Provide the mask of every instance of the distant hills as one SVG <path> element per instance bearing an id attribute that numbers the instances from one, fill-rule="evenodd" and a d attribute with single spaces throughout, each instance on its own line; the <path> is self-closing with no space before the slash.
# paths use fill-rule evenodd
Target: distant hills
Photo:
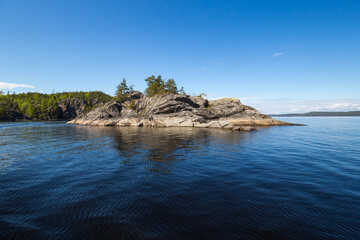
<path id="1" fill-rule="evenodd" d="M 346 112 L 317 112 L 299 113 L 281 114 L 271 114 L 271 116 L 290 117 L 308 117 L 327 116 L 360 116 L 360 111 L 348 111 Z"/>

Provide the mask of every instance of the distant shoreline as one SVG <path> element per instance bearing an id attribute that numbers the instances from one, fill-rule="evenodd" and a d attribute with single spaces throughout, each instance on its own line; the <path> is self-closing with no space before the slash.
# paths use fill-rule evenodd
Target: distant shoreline
<path id="1" fill-rule="evenodd" d="M 269 114 L 270 116 L 275 117 L 344 117 L 353 116 L 357 117 L 360 116 L 360 111 L 350 111 L 346 112 L 317 112 L 299 113 L 281 114 Z"/>

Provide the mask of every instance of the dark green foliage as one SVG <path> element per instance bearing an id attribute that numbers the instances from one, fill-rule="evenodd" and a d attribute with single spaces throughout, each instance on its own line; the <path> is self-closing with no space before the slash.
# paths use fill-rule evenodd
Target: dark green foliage
<path id="1" fill-rule="evenodd" d="M 95 106 L 92 100 L 97 99 L 98 102 L 105 102 L 110 101 L 112 97 L 102 92 L 98 91 L 93 91 L 89 92 L 68 92 L 48 94 L 34 93 L 28 93 L 12 94 L 8 93 L 5 95 L 0 95 L 0 120 L 11 120 L 9 113 L 11 111 L 17 111 L 21 113 L 25 118 L 30 119 L 41 119 L 45 120 L 50 119 L 57 119 L 61 117 L 61 111 L 59 107 L 60 102 L 66 99 L 77 98 L 84 101 L 85 106 L 86 110 L 92 110 Z"/>
<path id="2" fill-rule="evenodd" d="M 178 90 L 175 82 L 174 79 L 170 79 L 166 82 L 165 87 L 165 91 L 169 93 L 178 93 Z"/>
<path id="3" fill-rule="evenodd" d="M 126 80 L 124 77 L 122 81 L 117 87 L 117 91 L 116 89 L 115 97 L 117 101 L 124 102 L 126 100 L 127 96 L 126 96 L 129 92 L 130 88 L 127 85 Z M 131 87 L 132 89 L 132 86 Z"/>
<path id="4" fill-rule="evenodd" d="M 165 82 L 160 75 L 156 77 L 153 75 L 144 80 L 146 81 L 148 86 L 145 91 L 145 94 L 149 97 L 151 97 L 159 94 L 174 93 L 178 93 L 185 94 L 184 90 L 182 87 L 179 91 L 175 82 L 174 79 L 170 79 Z"/>
<path id="5" fill-rule="evenodd" d="M 5 120 L 6 118 L 6 114 L 7 116 L 6 111 L 4 106 L 0 106 L 0 120 Z"/>
<path id="6" fill-rule="evenodd" d="M 144 80 L 146 81 L 148 86 L 145 90 L 145 94 L 149 97 L 155 96 L 155 95 L 164 93 L 165 88 L 165 84 L 160 75 L 157 77 L 156 77 L 153 75 L 149 77 Z"/>

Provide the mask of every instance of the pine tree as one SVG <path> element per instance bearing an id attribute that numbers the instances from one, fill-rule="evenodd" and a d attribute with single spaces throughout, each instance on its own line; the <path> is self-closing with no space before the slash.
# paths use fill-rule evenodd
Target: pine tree
<path id="1" fill-rule="evenodd" d="M 176 83 L 174 79 L 168 79 L 165 83 L 160 74 L 157 78 L 153 75 L 144 80 L 146 81 L 148 86 L 145 91 L 145 94 L 149 97 L 151 97 L 159 94 L 172 93 L 176 94 L 178 93 L 185 94 L 183 87 L 179 90 L 178 89 Z"/>
<path id="2" fill-rule="evenodd" d="M 186 95 L 186 93 L 184 89 L 184 87 L 181 87 L 179 91 L 180 94 Z"/>
<path id="3" fill-rule="evenodd" d="M 125 101 L 126 99 L 126 95 L 129 91 L 129 87 L 127 85 L 126 80 L 124 77 L 122 81 L 117 87 L 117 89 L 115 95 L 116 95 L 116 99 L 121 102 Z"/>
<path id="4" fill-rule="evenodd" d="M 145 91 L 145 92 L 148 97 L 151 97 L 156 95 L 165 93 L 165 86 L 164 79 L 163 81 L 160 74 L 156 79 L 154 75 L 153 75 L 144 80 L 146 81 L 148 86 Z"/>
<path id="5" fill-rule="evenodd" d="M 168 93 L 176 93 L 174 94 L 178 93 L 178 90 L 175 82 L 174 79 L 170 79 L 166 82 L 165 86 L 167 94 Z"/>

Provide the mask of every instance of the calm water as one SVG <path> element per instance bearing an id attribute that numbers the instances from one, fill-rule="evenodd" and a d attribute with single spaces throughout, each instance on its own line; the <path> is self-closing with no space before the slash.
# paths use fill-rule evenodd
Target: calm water
<path id="1" fill-rule="evenodd" d="M 339 118 L 283 118 L 282 120 L 308 124 L 308 126 L 273 127 L 250 133 L 203 129 L 179 128 L 158 129 L 72 126 L 61 123 L 0 123 L 0 239 L 360 239 L 360 118 Z"/>

